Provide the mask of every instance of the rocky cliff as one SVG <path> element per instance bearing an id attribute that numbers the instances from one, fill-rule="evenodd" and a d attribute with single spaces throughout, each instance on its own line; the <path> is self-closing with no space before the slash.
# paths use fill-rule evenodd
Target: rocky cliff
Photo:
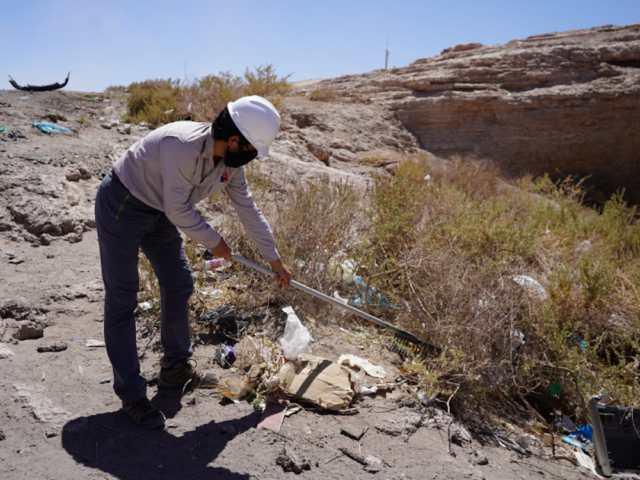
<path id="1" fill-rule="evenodd" d="M 390 107 L 404 126 L 418 138 L 421 147 L 439 156 L 448 157 L 458 154 L 475 153 L 494 160 L 506 171 L 514 174 L 550 172 L 554 173 L 588 175 L 640 191 L 640 24 L 623 27 L 610 26 L 535 36 L 501 45 L 463 44 L 444 50 L 439 56 L 417 60 L 409 66 L 325 80 L 307 87 L 307 91 L 340 101 L 365 101 Z"/>

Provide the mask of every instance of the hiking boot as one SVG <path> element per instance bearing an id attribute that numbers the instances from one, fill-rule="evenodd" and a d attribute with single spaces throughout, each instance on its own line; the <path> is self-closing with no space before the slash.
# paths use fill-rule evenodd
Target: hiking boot
<path id="1" fill-rule="evenodd" d="M 169 368 L 162 368 L 158 377 L 158 386 L 161 388 L 174 388 L 178 387 L 183 388 L 212 388 L 218 385 L 218 376 L 213 373 L 202 373 L 197 371 L 189 359 L 183 359 L 173 366 Z"/>
<path id="2" fill-rule="evenodd" d="M 165 417 L 163 413 L 156 408 L 146 396 L 132 402 L 127 402 L 123 401 L 123 411 L 138 425 L 150 429 L 156 429 L 162 427 L 165 422 Z"/>

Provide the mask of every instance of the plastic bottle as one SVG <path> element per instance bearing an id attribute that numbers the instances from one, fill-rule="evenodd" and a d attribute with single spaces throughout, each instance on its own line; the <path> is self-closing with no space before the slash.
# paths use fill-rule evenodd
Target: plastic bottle
<path id="1" fill-rule="evenodd" d="M 216 268 L 225 267 L 231 264 L 232 263 L 222 258 L 215 258 L 213 259 L 204 261 L 205 267 L 205 271 L 208 271 Z"/>

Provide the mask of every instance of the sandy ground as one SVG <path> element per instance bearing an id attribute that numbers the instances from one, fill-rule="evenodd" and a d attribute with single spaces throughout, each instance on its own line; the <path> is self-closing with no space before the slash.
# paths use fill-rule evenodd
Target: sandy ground
<path id="1" fill-rule="evenodd" d="M 0 108 L 0 124 L 22 130 L 28 138 L 0 143 L 1 220 L 8 227 L 0 232 L 0 345 L 14 354 L 0 360 L 0 479 L 94 479 L 185 478 L 272 479 L 297 477 L 275 463 L 282 449 L 308 459 L 311 467 L 300 474 L 302 478 L 468 479 L 562 478 L 575 479 L 587 476 L 568 462 L 544 459 L 551 451 L 540 443 L 534 443 L 528 456 L 499 447 L 489 431 L 470 431 L 471 437 L 452 441 L 451 433 L 461 425 L 437 407 L 424 408 L 398 390 L 376 395 L 356 397 L 352 405 L 360 410 L 355 415 L 341 415 L 310 409 L 286 418 L 279 433 L 256 428 L 261 415 L 249 402 L 232 403 L 220 396 L 220 389 L 183 394 L 149 387 L 148 396 L 167 415 L 165 429 L 150 432 L 134 425 L 120 409 L 121 403 L 112 391 L 112 371 L 104 348 L 85 347 L 87 340 L 103 340 L 103 294 L 98 247 L 90 216 L 99 179 L 121 152 L 146 133 L 144 127 L 134 127 L 130 135 L 100 128 L 99 118 L 116 118 L 122 112 L 123 101 L 89 105 L 83 94 L 71 92 L 27 95 L 16 91 L 0 91 L 0 100 L 13 105 Z M 371 344 L 360 350 L 356 341 L 330 320 L 323 325 L 308 325 L 318 342 L 313 346 L 315 354 L 335 361 L 341 353 L 351 353 L 380 363 L 387 372 L 387 381 L 396 380 L 400 359 L 380 345 Z M 212 359 L 216 346 L 196 335 L 194 351 L 199 367 L 218 373 L 222 380 L 240 378 L 242 371 L 222 370 Z M 77 133 L 44 135 L 30 127 L 31 120 L 40 120 L 48 110 L 62 112 Z M 154 342 L 140 336 L 138 343 L 143 372 L 155 372 L 161 354 Z M 49 225 L 71 225 L 69 231 L 42 244 L 42 234 L 34 234 L 37 215 L 50 215 Z M 18 341 L 11 336 L 26 321 L 43 327 L 44 337 Z M 283 332 L 283 315 L 274 315 L 260 329 L 274 340 Z M 340 447 L 370 459 L 370 473 L 363 466 L 342 454 Z M 359 442 L 340 433 L 341 425 L 367 430 Z M 38 347 L 64 341 L 69 347 L 61 352 L 37 352 Z M 35 163 L 23 157 L 35 151 L 53 158 L 50 164 Z M 67 180 L 65 176 L 84 168 L 93 174 L 88 179 Z M 78 127 L 79 112 L 94 123 L 92 127 Z M 24 203 L 25 215 L 16 221 L 17 205 Z M 61 193 L 54 196 L 45 192 L 59 185 Z M 41 205 L 40 214 L 29 211 L 28 205 Z M 43 191 L 29 190 L 29 185 L 45 185 Z"/>

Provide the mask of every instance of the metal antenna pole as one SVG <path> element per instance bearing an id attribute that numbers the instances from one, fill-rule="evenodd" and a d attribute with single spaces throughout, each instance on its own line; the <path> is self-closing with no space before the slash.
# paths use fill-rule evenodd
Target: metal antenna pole
<path id="1" fill-rule="evenodd" d="M 387 41 L 387 45 L 385 49 L 385 70 L 387 70 L 388 66 L 388 60 L 389 54 L 388 43 Z"/>

